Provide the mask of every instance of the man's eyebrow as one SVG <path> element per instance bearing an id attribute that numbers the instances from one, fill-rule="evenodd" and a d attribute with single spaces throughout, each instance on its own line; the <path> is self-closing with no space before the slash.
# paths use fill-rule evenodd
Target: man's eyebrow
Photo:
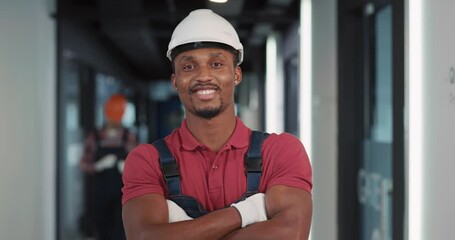
<path id="1" fill-rule="evenodd" d="M 181 59 L 177 62 L 180 62 L 189 61 L 195 58 L 193 55 L 182 55 Z"/>
<path id="2" fill-rule="evenodd" d="M 225 55 L 221 52 L 213 52 L 209 54 L 211 55 L 209 56 L 214 57 L 225 57 Z"/>
<path id="3" fill-rule="evenodd" d="M 180 62 L 190 61 L 196 58 L 194 55 L 185 55 L 183 53 L 181 57 L 180 60 L 177 61 Z M 223 52 L 213 52 L 209 53 L 209 56 L 212 57 L 219 57 L 224 58 L 226 57 L 224 53 L 223 55 Z"/>

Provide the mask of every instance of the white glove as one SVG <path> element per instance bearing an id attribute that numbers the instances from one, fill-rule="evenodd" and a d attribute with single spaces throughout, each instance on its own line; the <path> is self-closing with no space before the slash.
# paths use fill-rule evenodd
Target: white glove
<path id="1" fill-rule="evenodd" d="M 115 163 L 117 159 L 117 156 L 113 154 L 108 154 L 103 157 L 98 161 L 94 164 L 94 167 L 97 172 L 100 172 L 107 169 L 114 167 Z"/>
<path id="2" fill-rule="evenodd" d="M 191 220 L 194 218 L 189 217 L 184 210 L 180 207 L 174 202 L 170 200 L 166 200 L 168 207 L 169 219 L 169 223 L 182 221 L 187 220 Z"/>
<path id="3" fill-rule="evenodd" d="M 240 214 L 242 222 L 242 227 L 244 227 L 257 222 L 266 221 L 267 217 L 265 205 L 265 193 L 257 193 L 247 198 L 243 201 L 236 203 L 231 204 L 231 206 L 236 208 Z"/>
<path id="4" fill-rule="evenodd" d="M 123 174 L 125 162 L 122 158 L 121 161 L 120 159 L 117 163 L 117 168 L 120 174 Z"/>

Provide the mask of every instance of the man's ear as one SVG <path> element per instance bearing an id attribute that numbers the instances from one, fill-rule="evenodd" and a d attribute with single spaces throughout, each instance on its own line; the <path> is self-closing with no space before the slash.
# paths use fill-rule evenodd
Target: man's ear
<path id="1" fill-rule="evenodd" d="M 242 80 L 242 71 L 240 67 L 238 66 L 237 66 L 234 71 L 234 79 L 235 85 L 238 85 Z"/>
<path id="2" fill-rule="evenodd" d="M 172 87 L 176 90 L 177 90 L 176 79 L 175 78 L 175 74 L 171 74 L 171 81 Z"/>

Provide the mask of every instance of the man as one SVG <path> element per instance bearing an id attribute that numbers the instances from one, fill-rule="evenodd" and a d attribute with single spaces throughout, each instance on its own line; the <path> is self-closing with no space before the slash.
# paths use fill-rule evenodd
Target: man
<path id="1" fill-rule="evenodd" d="M 170 42 L 167 56 L 171 60 L 174 73 L 171 76 L 172 85 L 176 89 L 187 114 L 181 126 L 164 139 L 178 166 L 182 195 L 195 198 L 209 213 L 196 218 L 189 217 L 181 207 L 168 199 L 169 190 L 160 165 L 160 154 L 155 146 L 148 144 L 140 145 L 129 154 L 125 166 L 123 196 L 123 219 L 128 239 L 308 239 L 311 222 L 312 210 L 311 187 L 311 167 L 306 153 L 300 141 L 290 134 L 271 134 L 262 142 L 262 173 L 260 178 L 259 193 L 237 202 L 246 192 L 247 179 L 245 172 L 244 159 L 249 147 L 251 132 L 234 113 L 234 88 L 242 81 L 242 72 L 239 66 L 243 59 L 243 47 L 234 28 L 223 18 L 207 9 L 192 11 L 175 29 Z"/>
<path id="2" fill-rule="evenodd" d="M 81 170 L 88 174 L 88 180 L 86 206 L 86 214 L 90 215 L 93 214 L 95 229 L 95 234 L 99 240 L 112 240 L 116 239 L 120 240 L 125 239 L 125 235 L 121 215 L 121 201 L 122 175 L 125 159 L 129 151 L 133 149 L 137 144 L 136 135 L 122 125 L 122 120 L 127 104 L 127 100 L 125 96 L 121 94 L 114 94 L 105 102 L 104 109 L 104 113 L 106 120 L 102 128 L 90 132 L 86 135 L 84 152 L 80 164 Z M 86 221 L 90 221 L 86 216 Z"/>

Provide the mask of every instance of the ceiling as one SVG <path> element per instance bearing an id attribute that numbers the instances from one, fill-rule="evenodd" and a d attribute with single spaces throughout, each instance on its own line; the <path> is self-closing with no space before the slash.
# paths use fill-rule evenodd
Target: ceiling
<path id="1" fill-rule="evenodd" d="M 257 54 L 264 49 L 266 37 L 272 31 L 284 31 L 293 23 L 298 21 L 300 0 L 230 0 L 224 4 L 210 2 L 206 0 L 78 0 L 58 0 L 58 17 L 74 20 L 98 35 L 105 45 L 110 46 L 115 55 L 128 64 L 141 79 L 151 80 L 168 78 L 170 73 L 170 65 L 165 55 L 170 37 L 175 26 L 192 10 L 200 8 L 209 8 L 224 17 L 234 25 L 245 48 L 245 60 L 242 66 L 245 70 L 252 62 L 257 60 Z"/>

